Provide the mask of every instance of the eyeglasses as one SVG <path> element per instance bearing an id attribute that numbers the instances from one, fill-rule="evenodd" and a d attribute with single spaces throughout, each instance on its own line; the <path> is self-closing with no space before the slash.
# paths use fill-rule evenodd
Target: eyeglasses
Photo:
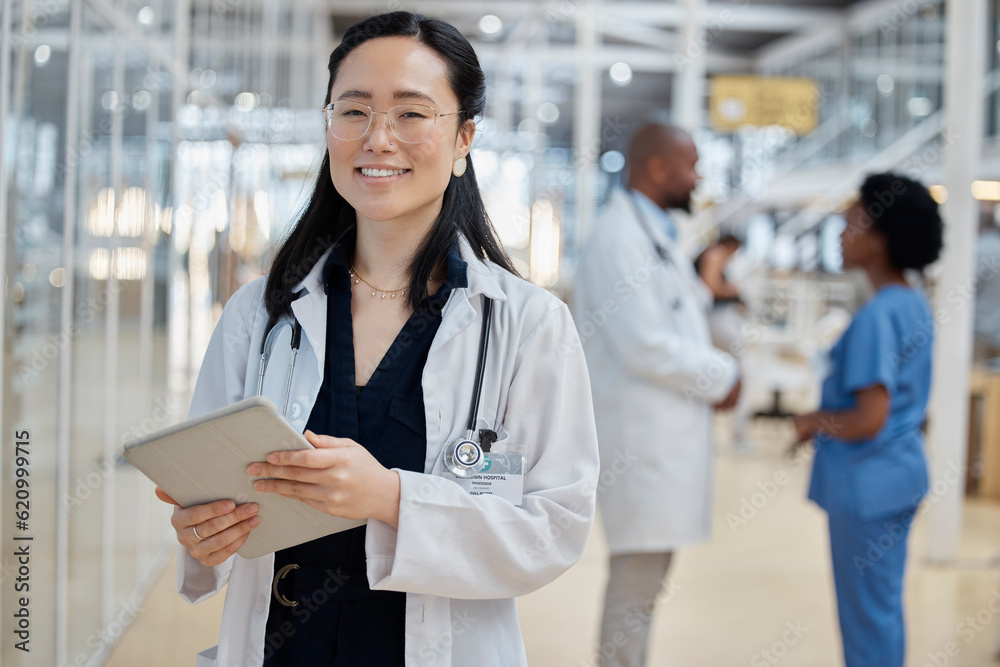
<path id="1" fill-rule="evenodd" d="M 322 109 L 328 130 L 336 138 L 345 141 L 359 140 L 364 137 L 372 126 L 374 114 L 386 113 L 388 125 L 394 136 L 403 143 L 414 144 L 423 143 L 430 138 L 435 126 L 437 118 L 460 114 L 461 111 L 444 114 L 436 113 L 432 107 L 420 104 L 409 104 L 395 106 L 384 112 L 377 112 L 365 104 L 347 101 L 336 101 Z"/>

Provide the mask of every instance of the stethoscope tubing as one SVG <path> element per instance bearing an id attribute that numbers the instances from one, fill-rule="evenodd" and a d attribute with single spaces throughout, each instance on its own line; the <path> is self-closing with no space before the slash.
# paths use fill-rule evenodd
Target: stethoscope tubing
<path id="1" fill-rule="evenodd" d="M 291 326 L 292 330 L 290 359 L 281 411 L 282 416 L 286 415 L 287 408 L 294 371 L 297 353 L 300 346 L 302 329 L 301 324 L 293 317 L 289 320 L 269 322 L 261 347 L 257 388 L 257 395 L 262 395 L 264 376 L 273 345 L 272 335 L 283 326 Z M 489 343 L 493 306 L 493 300 L 489 297 L 484 296 L 483 315 L 475 385 L 467 429 L 467 440 L 473 440 L 477 423 Z"/>
<path id="2" fill-rule="evenodd" d="M 478 419 L 478 414 L 483 382 L 485 374 L 485 362 L 488 351 L 493 305 L 493 299 L 484 296 L 483 317 L 480 341 L 480 348 L 477 363 L 477 372 L 474 392 L 467 429 L 468 439 L 472 440 Z"/>
<path id="3" fill-rule="evenodd" d="M 257 395 L 262 395 L 264 376 L 273 345 L 272 335 L 283 326 L 291 326 L 292 330 L 290 359 L 281 411 L 282 416 L 286 415 L 292 379 L 298 350 L 300 346 L 302 329 L 300 323 L 293 317 L 291 321 L 277 322 L 273 321 L 269 322 L 261 347 L 258 376 Z"/>
<path id="4" fill-rule="evenodd" d="M 667 248 L 662 245 L 656 237 L 645 214 L 641 209 L 632 192 L 628 192 L 627 195 L 634 212 L 637 218 L 639 225 L 652 243 L 655 251 L 665 266 L 668 263 L 674 263 L 673 255 Z M 671 308 L 678 309 L 681 305 L 680 299 L 675 295 Z"/>
<path id="5" fill-rule="evenodd" d="M 633 192 L 628 192 L 627 195 L 640 226 L 653 244 L 654 248 L 661 260 L 665 262 L 672 261 L 672 254 L 658 241 L 648 223 L 647 217 L 641 210 Z"/>

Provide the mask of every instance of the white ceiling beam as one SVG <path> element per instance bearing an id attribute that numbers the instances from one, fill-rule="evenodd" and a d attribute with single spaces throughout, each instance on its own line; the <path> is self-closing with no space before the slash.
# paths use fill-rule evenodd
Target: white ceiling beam
<path id="1" fill-rule="evenodd" d="M 603 46 L 599 51 L 590 55 L 591 61 L 595 66 L 605 68 L 617 62 L 625 62 L 636 72 L 672 72 L 678 69 L 673 54 L 657 50 L 625 46 Z M 543 50 L 534 52 L 530 49 L 513 53 L 503 53 L 497 44 L 472 42 L 482 64 L 491 66 L 503 65 L 516 65 L 544 58 L 544 63 L 558 65 L 574 65 L 580 61 L 580 53 L 571 45 L 550 45 Z M 710 72 L 723 71 L 748 72 L 752 70 L 753 60 L 747 57 L 711 53 L 707 55 L 707 67 Z"/>
<path id="2" fill-rule="evenodd" d="M 881 20 L 889 17 L 895 22 L 900 17 L 893 13 L 901 11 L 899 0 L 865 0 L 843 11 L 839 11 L 826 22 L 806 25 L 794 33 L 781 38 L 761 48 L 757 53 L 756 66 L 757 71 L 767 71 L 782 67 L 791 62 L 800 61 L 803 54 L 817 51 L 842 43 L 845 35 L 855 33 L 867 28 L 876 28 Z"/>
<path id="3" fill-rule="evenodd" d="M 560 65 L 574 63 L 580 58 L 572 45 L 552 45 L 536 46 L 529 42 L 516 49 L 506 48 L 506 42 L 490 42 L 471 40 L 472 45 L 483 62 L 493 64 L 518 65 L 527 61 L 538 61 Z M 619 45 L 604 45 L 592 56 L 597 66 L 606 67 L 619 61 L 628 63 L 634 71 L 667 72 L 676 70 L 672 51 L 655 48 Z M 753 59 L 746 56 L 712 51 L 707 54 L 709 71 L 731 71 L 748 72 L 752 70 Z M 308 41 L 279 37 L 263 42 L 262 48 L 284 55 L 306 56 L 315 55 L 313 45 Z M 47 43 L 54 51 L 65 51 L 67 44 L 65 30 L 52 29 L 44 32 L 40 31 L 29 42 L 34 46 Z M 246 43 L 243 39 L 212 36 L 210 42 L 215 54 L 239 53 L 246 49 Z M 168 53 L 172 51 L 172 44 L 169 38 L 161 35 L 144 35 L 143 45 Z M 102 36 L 93 38 L 93 48 L 99 48 L 103 45 L 110 49 L 114 46 Z M 192 37 L 192 45 L 200 45 L 200 40 Z M 336 45 L 331 44 L 326 54 Z"/>
<path id="4" fill-rule="evenodd" d="M 768 5 L 748 4 L 741 6 L 733 2 L 709 2 L 701 19 L 724 30 L 781 33 L 800 29 L 811 24 L 835 19 L 842 14 L 842 10 L 779 4 Z M 416 11 L 432 16 L 451 17 L 460 14 L 494 14 L 504 18 L 516 18 L 539 9 L 539 3 L 522 0 L 425 0 L 405 1 L 395 3 L 394 9 Z M 661 27 L 678 26 L 684 19 L 682 6 L 667 3 L 626 1 L 598 4 L 598 25 L 610 18 L 619 18 Z M 354 16 L 369 15 L 385 7 L 382 0 L 337 0 L 328 7 L 329 14 Z M 546 21 L 569 22 L 575 18 L 576 3 L 548 2 L 542 14 Z"/>
<path id="5" fill-rule="evenodd" d="M 610 18 L 598 26 L 598 30 L 606 36 L 661 50 L 675 50 L 679 48 L 680 42 L 680 37 L 678 33 L 646 25 L 633 21 L 616 18 Z"/>

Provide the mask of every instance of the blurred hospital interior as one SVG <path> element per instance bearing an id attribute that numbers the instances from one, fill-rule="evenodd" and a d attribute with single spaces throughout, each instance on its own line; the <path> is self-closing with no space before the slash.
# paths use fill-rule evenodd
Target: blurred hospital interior
<path id="1" fill-rule="evenodd" d="M 843 665 L 826 517 L 806 496 L 813 450 L 789 450 L 796 438 L 790 416 L 817 408 L 829 351 L 872 291 L 861 274 L 843 269 L 840 240 L 847 210 L 867 174 L 895 170 L 928 185 L 945 221 L 944 254 L 911 283 L 925 293 L 935 315 L 934 374 L 925 435 L 930 483 L 910 535 L 904 594 L 908 666 L 987 667 L 1000 664 L 1000 122 L 1000 0 L 0 0 L 0 238 L 3 455 L 0 462 L 0 661 L 4 666 L 194 666 L 196 653 L 218 642 L 223 593 L 192 607 L 176 593 L 177 539 L 152 483 L 123 458 L 128 443 L 185 420 L 202 358 L 226 300 L 243 284 L 267 273 L 275 249 L 310 193 L 326 148 L 322 113 L 329 55 L 350 25 L 384 11 L 414 10 L 452 23 L 472 42 L 487 76 L 487 110 L 478 122 L 471 156 L 491 221 L 521 276 L 570 302 L 580 254 L 613 190 L 623 187 L 630 136 L 646 122 L 671 123 L 689 132 L 698 146 L 700 179 L 689 214 L 677 213 L 680 246 L 691 261 L 729 234 L 739 242 L 723 273 L 740 294 L 739 305 L 712 311 L 715 344 L 739 357 L 743 391 L 735 410 L 716 413 L 712 538 L 677 552 L 653 622 L 648 665 L 698 667 Z M 582 559 L 556 581 L 517 601 L 529 663 L 543 667 L 601 665 L 598 637 L 608 552 L 598 515 Z M 31 652 L 18 650 L 18 549 L 31 534 Z M 19 526 L 20 472 L 17 441 L 30 461 L 30 525 Z"/>

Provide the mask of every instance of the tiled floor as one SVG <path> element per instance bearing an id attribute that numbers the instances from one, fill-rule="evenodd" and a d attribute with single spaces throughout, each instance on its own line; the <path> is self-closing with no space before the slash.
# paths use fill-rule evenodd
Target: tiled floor
<path id="1" fill-rule="evenodd" d="M 755 454 L 721 453 L 718 459 L 714 538 L 680 553 L 671 574 L 672 593 L 656 618 L 650 656 L 650 666 L 710 667 L 767 666 L 835 667 L 842 664 L 837 630 L 824 514 L 804 500 L 808 464 L 796 467 L 781 459 L 781 443 L 788 441 L 784 427 L 758 423 L 752 432 L 760 446 Z M 919 518 L 910 541 L 911 554 L 906 592 L 909 633 L 908 667 L 988 667 L 1000 664 L 993 659 L 998 637 L 998 615 L 990 610 L 990 599 L 1000 600 L 1000 503 L 971 501 L 966 504 L 961 558 L 949 567 L 924 563 L 925 523 Z M 530 664 L 543 667 L 582 667 L 596 664 L 596 633 L 605 572 L 606 547 L 599 526 L 595 528 L 582 560 L 556 582 L 518 601 Z M 110 661 L 111 667 L 176 667 L 194 664 L 194 652 L 216 643 L 223 596 L 219 595 L 193 608 L 174 594 L 174 571 L 171 563 Z M 730 528 L 726 518 L 779 469 L 790 477 L 747 524 Z M 790 623 L 798 633 L 786 633 Z"/>

